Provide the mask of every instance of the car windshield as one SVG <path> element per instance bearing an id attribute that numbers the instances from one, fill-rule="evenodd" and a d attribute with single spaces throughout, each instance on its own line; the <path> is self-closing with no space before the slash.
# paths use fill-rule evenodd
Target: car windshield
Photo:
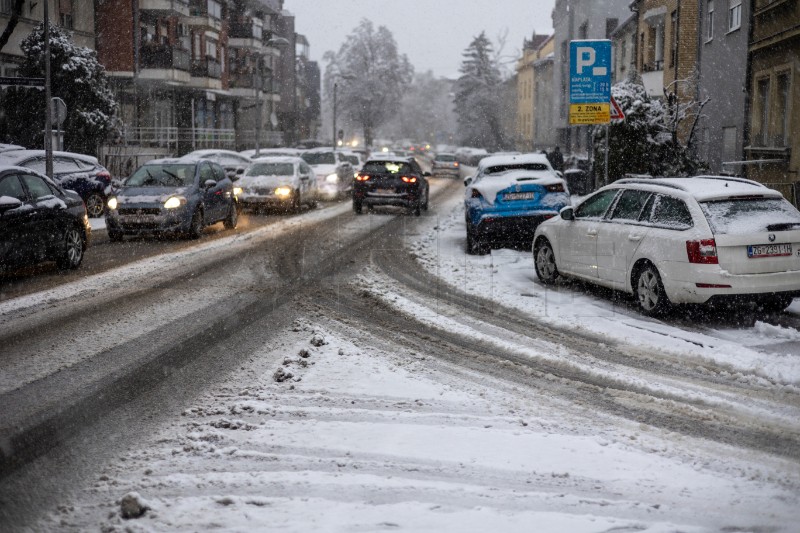
<path id="1" fill-rule="evenodd" d="M 344 159 L 353 165 L 357 166 L 359 163 L 358 157 L 353 155 L 343 155 Z"/>
<path id="2" fill-rule="evenodd" d="M 308 152 L 301 155 L 302 159 L 310 165 L 332 165 L 336 164 L 335 156 L 333 152 Z"/>
<path id="3" fill-rule="evenodd" d="M 194 181 L 195 169 L 195 164 L 154 164 L 141 166 L 124 184 L 129 187 L 182 187 L 191 185 Z"/>
<path id="4" fill-rule="evenodd" d="M 761 198 L 751 199 L 729 199 L 717 201 L 699 202 L 713 233 L 718 234 L 739 234 L 768 231 L 774 231 L 781 227 L 792 228 L 796 225 L 800 225 L 800 212 L 786 200 L 781 198 Z"/>
<path id="5" fill-rule="evenodd" d="M 292 176 L 294 173 L 294 165 L 291 163 L 257 163 L 249 167 L 246 173 L 249 176 L 260 176 L 258 175 L 267 176 Z"/>
<path id="6" fill-rule="evenodd" d="M 370 161 L 365 164 L 361 172 L 370 173 L 397 174 L 412 173 L 411 167 L 408 163 L 389 161 Z"/>

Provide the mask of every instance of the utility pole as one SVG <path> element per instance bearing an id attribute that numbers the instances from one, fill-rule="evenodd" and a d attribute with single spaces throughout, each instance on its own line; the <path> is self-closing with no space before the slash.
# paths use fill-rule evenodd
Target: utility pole
<path id="1" fill-rule="evenodd" d="M 49 17 L 48 0 L 44 0 L 43 6 L 44 8 L 44 31 L 43 35 L 44 41 L 45 67 L 45 126 L 44 130 L 45 134 L 44 140 L 45 152 L 45 172 L 48 177 L 53 178 L 52 130 L 52 114 L 51 91 L 51 73 L 50 50 L 50 27 Z"/>
<path id="2" fill-rule="evenodd" d="M 336 125 L 337 109 L 337 95 L 338 83 L 334 81 L 333 94 L 333 148 L 335 152 L 337 145 L 337 129 Z"/>

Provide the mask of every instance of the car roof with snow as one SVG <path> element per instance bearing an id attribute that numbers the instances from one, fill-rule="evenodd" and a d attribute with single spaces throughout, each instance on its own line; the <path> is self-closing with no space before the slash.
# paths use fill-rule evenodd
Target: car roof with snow
<path id="1" fill-rule="evenodd" d="M 299 164 L 305 161 L 302 158 L 294 156 L 266 156 L 264 157 L 260 157 L 254 160 L 252 166 L 257 164 L 270 163 L 288 163 Z"/>
<path id="2" fill-rule="evenodd" d="M 182 161 L 182 158 L 177 158 L 173 157 L 171 158 L 160 158 L 147 161 L 144 165 L 155 165 L 162 164 L 160 165 L 169 164 L 179 164 L 184 163 L 186 164 L 198 162 L 194 160 L 192 161 Z"/>
<path id="3" fill-rule="evenodd" d="M 478 169 L 479 172 L 488 168 L 497 166 L 541 163 L 547 166 L 548 170 L 552 168 L 547 158 L 544 154 L 520 154 L 518 155 L 511 155 L 489 156 L 484 158 L 479 162 Z"/>
<path id="4" fill-rule="evenodd" d="M 644 179 L 622 179 L 611 185 L 636 185 L 647 190 L 667 192 L 680 192 L 692 197 L 699 201 L 706 201 L 733 197 L 750 196 L 777 198 L 783 198 L 782 194 L 778 191 L 767 187 L 757 182 L 741 178 L 722 176 L 698 176 L 694 177 L 671 177 Z"/>
<path id="5" fill-rule="evenodd" d="M 0 153 L 0 163 L 12 165 L 28 159 L 32 157 L 45 157 L 45 150 L 35 150 L 23 149 L 4 152 Z M 53 156 L 69 157 L 90 163 L 96 165 L 100 165 L 96 157 L 77 153 L 53 151 Z"/>
<path id="6" fill-rule="evenodd" d="M 394 155 L 385 155 L 378 157 L 370 157 L 364 164 L 375 162 L 385 162 L 406 163 L 410 163 L 413 158 Z"/>
<path id="7" fill-rule="evenodd" d="M 210 156 L 223 155 L 232 156 L 238 158 L 250 159 L 248 157 L 241 154 L 241 153 L 229 150 L 219 149 L 202 149 L 200 150 L 196 150 L 187 154 L 182 157 L 193 156 L 200 158 L 204 158 Z"/>
<path id="8" fill-rule="evenodd" d="M 51 179 L 43 173 L 29 168 L 8 164 L 0 163 L 0 173 L 11 170 L 12 171 L 16 171 L 27 174 L 34 174 L 44 179 L 49 183 L 55 186 L 60 189 L 62 188 Z"/>
<path id="9" fill-rule="evenodd" d="M 304 150 L 302 150 L 302 153 L 317 153 L 334 152 L 333 148 L 325 147 L 317 147 L 319 148 L 315 148 Z M 338 151 L 340 150 L 335 150 Z"/>

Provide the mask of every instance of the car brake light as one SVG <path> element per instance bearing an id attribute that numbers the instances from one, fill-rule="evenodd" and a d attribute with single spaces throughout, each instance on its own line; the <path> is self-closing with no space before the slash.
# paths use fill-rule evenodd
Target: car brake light
<path id="1" fill-rule="evenodd" d="M 459 167 L 459 162 L 454 162 L 454 166 L 457 167 Z"/>
<path id="2" fill-rule="evenodd" d="M 96 177 L 101 179 L 107 183 L 105 184 L 110 184 L 111 182 L 111 176 L 109 172 L 107 171 L 101 171 L 97 173 Z"/>
<path id="3" fill-rule="evenodd" d="M 368 175 L 364 175 L 358 174 L 355 179 L 359 181 L 366 181 L 370 179 L 370 176 Z"/>
<path id="4" fill-rule="evenodd" d="M 716 247 L 716 243 L 714 239 L 703 239 L 705 240 L 693 241 L 686 241 L 686 248 L 689 262 L 697 264 L 718 264 L 718 260 Z"/>
<path id="5" fill-rule="evenodd" d="M 474 189 L 472 191 L 471 197 L 474 198 L 482 198 L 482 196 L 480 192 L 478 190 Z"/>
<path id="6" fill-rule="evenodd" d="M 545 187 L 546 191 L 549 192 L 565 192 L 565 190 L 563 184 L 558 183 L 560 184 L 549 185 Z"/>
<path id="7" fill-rule="evenodd" d="M 416 183 L 417 179 L 416 177 L 412 177 L 402 176 L 401 179 L 403 182 L 410 183 Z"/>

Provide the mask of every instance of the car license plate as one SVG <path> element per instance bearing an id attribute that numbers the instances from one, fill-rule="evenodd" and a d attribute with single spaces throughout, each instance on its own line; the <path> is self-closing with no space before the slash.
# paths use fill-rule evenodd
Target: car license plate
<path id="1" fill-rule="evenodd" d="M 532 200 L 535 196 L 535 192 L 521 192 L 517 193 L 506 193 L 503 197 L 505 201 L 528 200 Z"/>
<path id="2" fill-rule="evenodd" d="M 789 243 L 783 243 L 780 244 L 749 245 L 747 249 L 749 259 L 750 258 L 779 257 L 792 255 L 792 245 Z"/>
<path id="3" fill-rule="evenodd" d="M 395 194 L 395 193 L 394 189 L 378 188 L 373 191 L 375 195 L 376 194 L 389 195 Z"/>

